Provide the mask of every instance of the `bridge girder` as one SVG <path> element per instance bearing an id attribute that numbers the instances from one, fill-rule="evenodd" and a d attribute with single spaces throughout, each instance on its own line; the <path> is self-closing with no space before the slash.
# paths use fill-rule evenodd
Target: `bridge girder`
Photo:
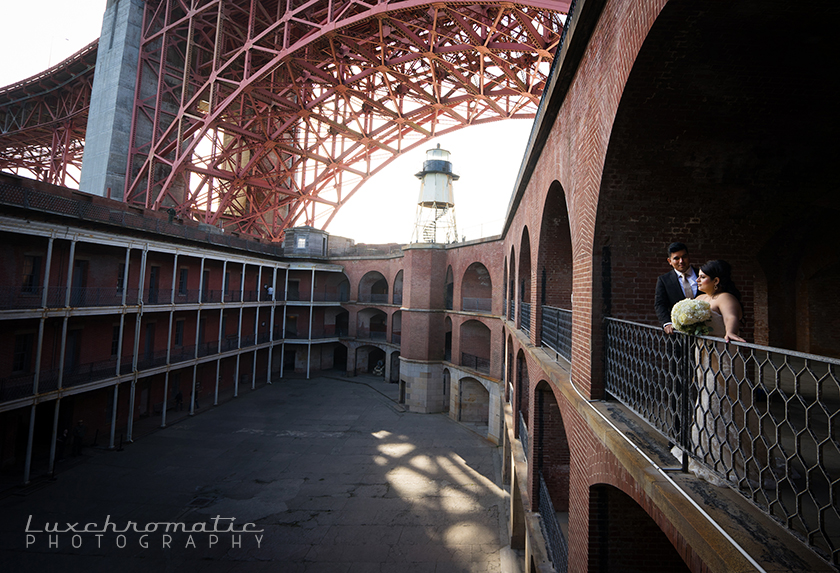
<path id="1" fill-rule="evenodd" d="M 0 89 L 0 170 L 31 176 L 38 180 L 57 185 L 78 187 L 88 113 L 90 104 L 98 41 L 94 41 L 75 54 L 44 72 Z"/>
<path id="2" fill-rule="evenodd" d="M 435 137 L 468 126 L 512 118 L 533 118 L 561 35 L 568 2 L 434 2 L 426 0 L 384 0 L 375 4 L 356 1 L 318 0 L 290 3 L 274 0 L 165 0 L 146 2 L 125 199 L 151 209 L 175 209 L 178 215 L 246 234 L 281 240 L 286 227 L 304 224 L 324 228 L 366 180 L 399 155 Z"/>
<path id="3" fill-rule="evenodd" d="M 318 0 L 289 3 L 277 0 L 148 0 L 145 6 L 124 200 L 153 209 L 175 209 L 179 215 L 250 235 L 280 240 L 286 228 L 302 224 L 325 227 L 365 181 L 403 153 L 442 135 L 468 126 L 512 118 L 533 118 L 558 44 L 569 2 L 435 2 L 428 0 L 383 0 L 375 5 L 357 1 Z M 28 173 L 43 181 L 77 188 L 98 40 L 57 66 L 17 84 L 0 89 L 0 170 Z"/>

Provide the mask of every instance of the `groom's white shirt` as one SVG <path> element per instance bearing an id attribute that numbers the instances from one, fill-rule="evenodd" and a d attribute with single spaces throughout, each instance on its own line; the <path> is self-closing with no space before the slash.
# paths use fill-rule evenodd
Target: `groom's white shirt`
<path id="1" fill-rule="evenodd" d="M 697 280 L 698 278 L 695 272 L 693 267 L 689 267 L 689 271 L 686 272 L 685 275 L 688 280 L 693 292 L 693 296 L 696 297 L 698 293 Z M 679 271 L 675 270 L 673 271 L 677 276 L 679 282 L 682 275 Z"/>

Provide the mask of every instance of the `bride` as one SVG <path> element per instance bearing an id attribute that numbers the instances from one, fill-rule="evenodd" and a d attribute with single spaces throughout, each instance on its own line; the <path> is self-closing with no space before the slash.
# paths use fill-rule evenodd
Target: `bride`
<path id="1" fill-rule="evenodd" d="M 710 325 L 712 329 L 708 336 L 723 338 L 725 343 L 704 339 L 697 339 L 698 347 L 695 352 L 695 369 L 698 387 L 698 393 L 695 404 L 694 423 L 691 430 L 693 453 L 701 460 L 732 481 L 737 483 L 745 477 L 746 459 L 750 457 L 750 451 L 744 451 L 739 434 L 744 428 L 743 404 L 740 396 L 742 383 L 744 379 L 744 365 L 738 354 L 738 350 L 727 345 L 731 341 L 746 342 L 738 335 L 742 312 L 739 291 L 732 282 L 730 264 L 722 260 L 711 260 L 702 266 L 698 274 L 698 290 L 702 293 L 696 298 L 709 303 L 711 312 Z M 693 464 L 692 471 L 707 480 L 722 485 L 715 475 Z"/>
<path id="2" fill-rule="evenodd" d="M 698 276 L 698 291 L 703 292 L 695 298 L 710 303 L 712 332 L 708 335 L 724 338 L 726 342 L 735 341 L 746 342 L 738 335 L 742 312 L 740 297 L 740 293 L 731 280 L 731 267 L 725 260 L 711 260 L 704 264 L 700 269 Z"/>

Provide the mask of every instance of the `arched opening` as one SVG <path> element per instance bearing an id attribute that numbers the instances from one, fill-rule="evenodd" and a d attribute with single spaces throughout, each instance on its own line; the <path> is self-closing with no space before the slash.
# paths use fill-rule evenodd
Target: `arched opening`
<path id="1" fill-rule="evenodd" d="M 461 311 L 483 312 L 490 313 L 492 304 L 492 282 L 490 274 L 486 267 L 481 262 L 474 262 L 467 268 L 462 279 L 461 290 Z"/>
<path id="2" fill-rule="evenodd" d="M 340 307 L 323 307 L 314 309 L 313 316 L 313 323 L 312 338 L 326 338 L 340 336 L 347 336 L 346 329 L 349 312 Z M 344 330 L 342 335 L 342 326 Z"/>
<path id="3" fill-rule="evenodd" d="M 503 302 L 502 313 L 503 317 L 506 317 L 508 312 L 507 308 L 508 306 L 508 266 L 507 257 L 505 257 L 503 265 L 503 280 L 502 284 L 503 292 Z"/>
<path id="4" fill-rule="evenodd" d="M 400 352 L 392 352 L 390 359 L 391 363 L 390 365 L 389 382 L 394 383 L 399 382 L 400 370 Z"/>
<path id="5" fill-rule="evenodd" d="M 340 310 L 342 311 L 337 312 L 335 318 L 335 332 L 336 336 L 343 337 L 349 336 L 349 312 L 345 310 Z"/>
<path id="6" fill-rule="evenodd" d="M 357 327 L 356 338 L 385 341 L 387 336 L 387 317 L 386 313 L 380 310 L 372 308 L 367 308 L 360 311 L 357 316 Z"/>
<path id="7" fill-rule="evenodd" d="M 315 289 L 315 300 L 334 301 L 345 301 L 349 300 L 350 283 L 345 273 L 336 273 L 316 274 Z"/>
<path id="8" fill-rule="evenodd" d="M 603 380 L 613 385 L 607 389 L 672 437 L 691 435 L 682 443 L 705 467 L 749 490 L 753 501 L 788 524 L 816 548 L 837 558 L 837 508 L 818 510 L 831 488 L 828 480 L 812 478 L 829 473 L 823 446 L 832 442 L 827 404 L 840 399 L 836 382 L 827 385 L 819 381 L 831 369 L 827 361 L 809 360 L 782 350 L 768 352 L 732 344 L 723 350 L 708 344 L 687 387 L 670 367 L 678 351 L 661 340 L 661 331 L 633 327 L 632 334 L 622 334 L 610 317 L 660 326 L 652 303 L 657 276 L 673 273 L 665 261 L 667 244 L 677 240 L 686 244 L 693 264 L 719 258 L 731 263 L 733 281 L 740 291 L 744 321 L 734 321 L 746 341 L 784 346 L 791 350 L 811 348 L 810 334 L 840 322 L 839 305 L 828 304 L 811 314 L 808 295 L 837 262 L 836 222 L 840 216 L 840 200 L 833 168 L 840 146 L 836 133 L 838 112 L 833 91 L 828 89 L 839 39 L 831 24 L 838 16 L 838 4 L 824 0 L 809 3 L 808 11 L 791 15 L 789 4 L 778 0 L 731 3 L 712 14 L 689 0 L 670 0 L 651 27 L 630 71 L 612 126 L 600 184 L 592 250 L 592 308 L 584 331 L 575 334 L 582 347 L 575 354 L 589 363 L 590 399 L 604 396 Z M 645 353 L 644 374 L 618 388 L 623 379 L 603 373 L 605 343 L 613 349 L 633 347 L 628 359 L 637 360 Z M 691 414 L 678 420 L 674 411 L 659 413 L 676 400 L 658 398 L 663 388 L 681 398 L 699 388 L 698 395 L 689 397 Z M 809 499 L 807 504 L 787 504 L 772 502 L 773 496 Z M 798 414 L 785 407 L 788 401 L 800 404 Z M 774 40 L 778 29 L 785 29 L 784 43 Z M 769 419 L 785 420 L 784 424 L 764 424 Z M 769 486 L 777 490 L 772 496 L 763 493 Z M 821 392 L 831 385 L 831 399 Z"/>
<path id="9" fill-rule="evenodd" d="M 475 320 L 468 320 L 461 325 L 459 333 L 460 365 L 481 372 L 489 374 L 491 366 L 491 331 L 486 325 L 479 321 Z"/>
<path id="10" fill-rule="evenodd" d="M 452 322 L 451 318 L 447 316 L 444 321 L 444 360 L 452 362 Z"/>
<path id="11" fill-rule="evenodd" d="M 527 430 L 529 423 L 528 408 L 529 410 L 529 385 L 528 370 L 524 352 L 520 349 L 517 354 L 516 361 L 516 377 L 515 406 L 514 411 L 519 413 L 518 419 L 513 420 L 516 427 L 516 437 L 523 441 L 523 446 L 525 446 L 527 439 Z M 520 435 L 522 430 L 526 430 L 526 436 Z M 525 449 L 527 455 L 527 446 Z"/>
<path id="12" fill-rule="evenodd" d="M 459 421 L 463 423 L 468 423 L 476 426 L 480 434 L 486 434 L 487 426 L 489 418 L 489 392 L 480 382 L 473 378 L 467 377 L 459 379 Z"/>
<path id="13" fill-rule="evenodd" d="M 450 369 L 446 368 L 443 371 L 443 412 L 450 412 L 450 399 L 451 377 Z"/>
<path id="14" fill-rule="evenodd" d="M 506 384 L 505 393 L 506 401 L 510 403 L 513 397 L 513 386 L 514 382 L 513 371 L 514 366 L 513 347 L 512 335 L 508 334 L 506 348 L 506 363 L 505 380 Z"/>
<path id="15" fill-rule="evenodd" d="M 300 347 L 294 345 L 286 344 L 285 343 L 283 351 L 283 369 L 284 373 L 293 373 L 303 371 L 298 365 L 298 351 Z"/>
<path id="16" fill-rule="evenodd" d="M 556 180 L 550 187 L 546 198 L 541 221 L 538 260 L 538 298 L 540 307 L 534 313 L 540 326 L 539 341 L 567 359 L 571 361 L 571 336 L 572 248 L 568 212 L 564 190 Z"/>
<path id="17" fill-rule="evenodd" d="M 356 349 L 356 357 L 355 374 L 366 373 L 372 373 L 374 369 L 380 362 L 384 365 L 386 357 L 385 351 L 377 347 L 371 346 L 363 346 Z"/>
<path id="18" fill-rule="evenodd" d="M 513 247 L 511 248 L 508 271 L 508 301 L 507 318 L 510 322 L 515 320 L 516 304 L 516 278 L 515 253 Z"/>
<path id="19" fill-rule="evenodd" d="M 569 502 L 570 451 L 562 416 L 556 397 L 549 384 L 543 380 L 536 386 L 535 401 L 535 453 L 537 470 L 541 473 L 551 497 L 554 508 L 559 512 L 568 512 Z"/>
<path id="20" fill-rule="evenodd" d="M 392 315 L 392 329 L 391 342 L 394 344 L 401 344 L 401 311 L 395 311 Z"/>
<path id="21" fill-rule="evenodd" d="M 555 540 L 551 545 L 551 558 L 558 570 L 565 570 L 568 553 L 568 534 L 570 471 L 571 456 L 562 416 L 556 397 L 549 383 L 542 379 L 537 385 L 535 392 L 534 433 L 534 450 L 536 473 L 534 481 L 534 497 L 537 501 L 538 509 L 549 538 Z"/>
<path id="22" fill-rule="evenodd" d="M 673 573 L 690 571 L 663 531 L 638 503 L 625 493 L 611 485 L 597 484 L 589 488 L 589 557 L 590 571 L 601 573 Z"/>
<path id="23" fill-rule="evenodd" d="M 350 300 L 350 284 L 349 280 L 345 278 L 346 279 L 339 283 L 337 287 L 338 291 L 338 300 L 341 302 L 346 302 Z"/>
<path id="24" fill-rule="evenodd" d="M 519 283 L 519 302 L 520 306 L 519 319 L 519 328 L 526 333 L 531 333 L 531 257 L 530 240 L 528 228 L 526 226 L 523 230 L 520 245 L 519 271 L 517 276 Z"/>
<path id="25" fill-rule="evenodd" d="M 836 321 L 824 320 L 827 310 L 834 307 L 840 292 L 840 246 L 830 215 L 813 210 L 806 218 L 780 230 L 768 240 L 759 253 L 758 258 L 766 278 L 767 325 L 768 345 L 809 353 L 840 358 L 840 332 L 835 325 Z"/>
<path id="26" fill-rule="evenodd" d="M 709 259 L 725 259 L 732 265 L 733 278 L 742 295 L 744 321 L 740 333 L 748 340 L 797 348 L 803 331 L 797 298 L 808 290 L 807 279 L 796 280 L 803 247 L 812 244 L 809 237 L 829 236 L 840 211 L 833 167 L 840 145 L 835 133 L 838 112 L 833 92 L 826 88 L 838 39 L 828 23 L 838 16 L 836 4 L 826 1 L 809 4 L 808 12 L 791 17 L 788 4 L 779 0 L 731 4 L 713 15 L 689 0 L 669 1 L 651 28 L 630 72 L 612 127 L 599 194 L 594 248 L 593 283 L 595 298 L 592 325 L 598 325 L 603 314 L 657 325 L 651 291 L 657 275 L 667 272 L 665 249 L 675 239 L 686 243 L 694 265 Z M 832 303 L 816 320 L 821 324 L 838 323 L 840 308 Z M 784 44 L 774 41 L 777 29 L 785 29 Z M 837 240 L 825 244 L 835 261 Z M 629 275 L 635 280 L 616 280 Z"/>
<path id="27" fill-rule="evenodd" d="M 401 305 L 403 297 L 403 270 L 400 270 L 397 274 L 394 280 L 393 296 L 392 303 L 396 305 Z"/>
<path id="28" fill-rule="evenodd" d="M 336 344 L 333 349 L 333 370 L 335 370 L 343 373 L 347 372 L 347 368 L 348 348 L 343 344 Z"/>
<path id="29" fill-rule="evenodd" d="M 387 281 L 383 275 L 376 271 L 370 271 L 364 275 L 360 281 L 359 288 L 359 293 L 358 297 L 360 302 L 382 303 L 388 303 L 388 285 Z"/>
<path id="30" fill-rule="evenodd" d="M 448 310 L 453 310 L 454 285 L 454 281 L 452 269 L 451 264 L 447 269 L 445 280 L 444 289 L 444 308 Z"/>

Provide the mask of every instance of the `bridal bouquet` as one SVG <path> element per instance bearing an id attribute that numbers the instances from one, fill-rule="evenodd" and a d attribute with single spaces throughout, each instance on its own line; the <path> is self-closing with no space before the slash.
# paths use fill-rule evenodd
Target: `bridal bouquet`
<path id="1" fill-rule="evenodd" d="M 685 299 L 676 303 L 673 307 L 671 313 L 671 320 L 676 330 L 683 333 L 693 335 L 706 335 L 711 331 L 710 327 L 706 325 L 706 321 L 711 318 L 710 306 L 708 302 L 692 299 Z"/>

